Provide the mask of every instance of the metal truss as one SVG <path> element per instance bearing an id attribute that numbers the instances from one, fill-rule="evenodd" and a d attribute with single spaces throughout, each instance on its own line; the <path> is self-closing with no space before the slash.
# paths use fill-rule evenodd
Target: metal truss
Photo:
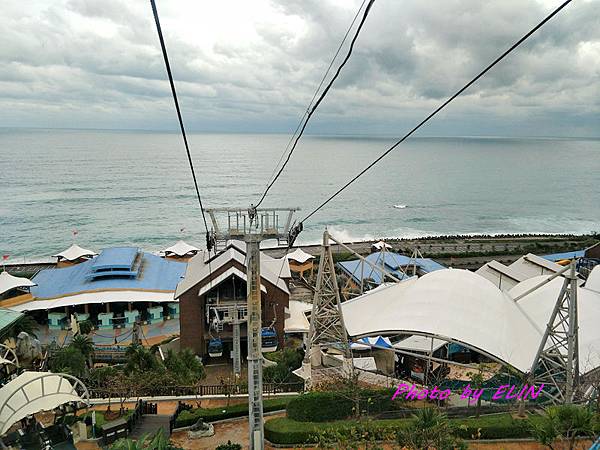
<path id="1" fill-rule="evenodd" d="M 321 251 L 317 281 L 313 302 L 305 362 L 309 361 L 313 351 L 319 351 L 324 348 L 335 348 L 341 351 L 346 358 L 350 358 L 351 354 L 341 308 L 340 296 L 329 238 L 329 234 L 326 229 L 323 235 L 323 246 Z"/>
<path id="2" fill-rule="evenodd" d="M 555 403 L 571 403 L 574 399 L 574 395 L 579 382 L 578 314 L 577 305 L 577 275 L 575 269 L 575 262 L 571 261 L 570 270 L 564 275 L 565 280 L 549 320 L 543 337 L 534 360 L 530 374 L 532 382 L 537 385 L 544 384 L 543 392 Z"/>

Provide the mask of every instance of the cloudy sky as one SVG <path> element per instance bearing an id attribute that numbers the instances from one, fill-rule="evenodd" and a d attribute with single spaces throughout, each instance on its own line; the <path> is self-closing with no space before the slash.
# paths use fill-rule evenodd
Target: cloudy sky
<path id="1" fill-rule="evenodd" d="M 145 0 L 3 0 L 0 21 L 0 126 L 175 130 L 177 125 L 149 1 Z M 190 131 L 287 132 L 295 128 L 361 0 L 156 0 L 185 119 Z M 351 134 L 403 134 L 552 10 L 563 0 L 377 0 L 358 40 L 355 53 L 314 118 L 308 132 Z M 537 34 L 424 129 L 421 135 L 600 136 L 600 0 L 575 0 Z"/>

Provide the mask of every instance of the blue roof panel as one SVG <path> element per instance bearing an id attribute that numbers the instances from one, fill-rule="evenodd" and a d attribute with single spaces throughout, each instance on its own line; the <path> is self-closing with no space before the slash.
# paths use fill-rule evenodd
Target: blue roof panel
<path id="1" fill-rule="evenodd" d="M 542 258 L 554 262 L 566 259 L 580 258 L 585 256 L 585 249 L 574 251 L 568 252 L 558 253 L 547 255 L 543 255 Z"/>
<path id="2" fill-rule="evenodd" d="M 103 269 L 120 269 L 129 270 L 131 269 L 140 250 L 139 248 L 131 247 L 114 247 L 112 248 L 104 249 L 97 257 L 93 259 L 93 263 L 91 267 L 91 271 L 95 271 Z"/>
<path id="3" fill-rule="evenodd" d="M 70 267 L 47 269 L 41 271 L 31 280 L 39 285 L 31 287 L 31 294 L 37 298 L 53 298 L 93 290 L 106 290 L 111 289 L 161 291 L 174 291 L 185 271 L 187 264 L 181 262 L 171 261 L 149 253 L 142 253 L 141 262 L 138 268 L 138 276 L 134 278 L 116 277 L 91 279 L 87 276 L 90 272 L 97 258 Z"/>
<path id="4" fill-rule="evenodd" d="M 392 252 L 375 252 L 367 256 L 365 259 L 372 264 L 381 267 L 400 280 L 411 277 L 402 273 L 401 269 L 415 263 L 420 271 L 427 273 L 445 268 L 443 265 L 429 258 L 417 258 L 413 259 L 407 256 Z M 362 277 L 363 280 L 371 279 L 375 284 L 381 284 L 383 280 L 381 271 L 375 269 L 369 264 L 357 259 L 358 260 L 344 261 L 337 265 L 359 285 Z"/>

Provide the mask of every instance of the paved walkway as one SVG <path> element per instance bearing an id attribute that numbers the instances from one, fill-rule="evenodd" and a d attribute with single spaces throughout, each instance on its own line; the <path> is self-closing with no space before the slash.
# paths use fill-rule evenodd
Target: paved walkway
<path id="1" fill-rule="evenodd" d="M 248 418 L 244 417 L 239 419 L 214 424 L 215 432 L 215 436 L 193 440 L 188 439 L 187 435 L 187 431 L 182 431 L 174 432 L 171 437 L 171 441 L 177 446 L 185 449 L 196 450 L 207 450 L 216 448 L 219 444 L 225 444 L 229 439 L 233 443 L 238 443 L 242 445 L 244 449 L 249 448 L 248 427 Z M 268 416 L 265 420 L 269 420 L 275 417 L 284 417 L 285 413 Z M 265 449 L 274 449 L 274 447 L 266 446 Z"/>

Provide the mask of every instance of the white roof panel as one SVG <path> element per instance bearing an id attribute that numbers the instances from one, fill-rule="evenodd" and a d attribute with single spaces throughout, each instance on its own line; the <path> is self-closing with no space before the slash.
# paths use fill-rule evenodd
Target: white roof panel
<path id="1" fill-rule="evenodd" d="M 28 278 L 17 277 L 12 275 L 5 271 L 0 273 L 0 294 L 2 294 L 16 288 L 23 287 L 30 287 L 37 285 Z"/>
<path id="2" fill-rule="evenodd" d="M 200 249 L 187 243 L 182 240 L 178 240 L 174 245 L 163 250 L 163 253 L 168 254 L 174 254 L 178 256 L 182 257 L 188 254 L 193 253 L 200 251 Z"/>
<path id="3" fill-rule="evenodd" d="M 174 302 L 174 292 L 129 291 L 124 290 L 122 291 L 112 291 L 90 292 L 66 296 L 48 300 L 34 300 L 10 307 L 9 309 L 21 312 L 25 311 L 44 310 L 54 308 L 69 306 L 74 306 L 88 304 L 96 304 L 120 302 Z"/>
<path id="4" fill-rule="evenodd" d="M 308 333 L 310 325 L 305 313 L 308 311 L 312 310 L 312 305 L 301 301 L 294 300 L 290 300 L 288 310 L 286 311 L 290 316 L 285 318 L 284 333 Z"/>
<path id="5" fill-rule="evenodd" d="M 51 256 L 64 259 L 68 261 L 73 261 L 85 256 L 90 257 L 97 255 L 98 254 L 90 250 L 85 249 L 81 247 L 76 244 L 73 244 L 67 249 L 57 254 Z"/>
<path id="6" fill-rule="evenodd" d="M 397 349 L 404 350 L 423 352 L 429 353 L 433 348 L 434 352 L 445 345 L 447 342 L 442 340 L 429 337 L 421 336 L 417 335 L 413 335 L 394 344 L 393 343 L 393 347 Z"/>
<path id="7" fill-rule="evenodd" d="M 314 259 L 314 256 L 304 251 L 300 248 L 297 248 L 295 251 L 288 254 L 287 257 L 288 260 L 292 260 L 302 264 L 309 260 Z"/>

